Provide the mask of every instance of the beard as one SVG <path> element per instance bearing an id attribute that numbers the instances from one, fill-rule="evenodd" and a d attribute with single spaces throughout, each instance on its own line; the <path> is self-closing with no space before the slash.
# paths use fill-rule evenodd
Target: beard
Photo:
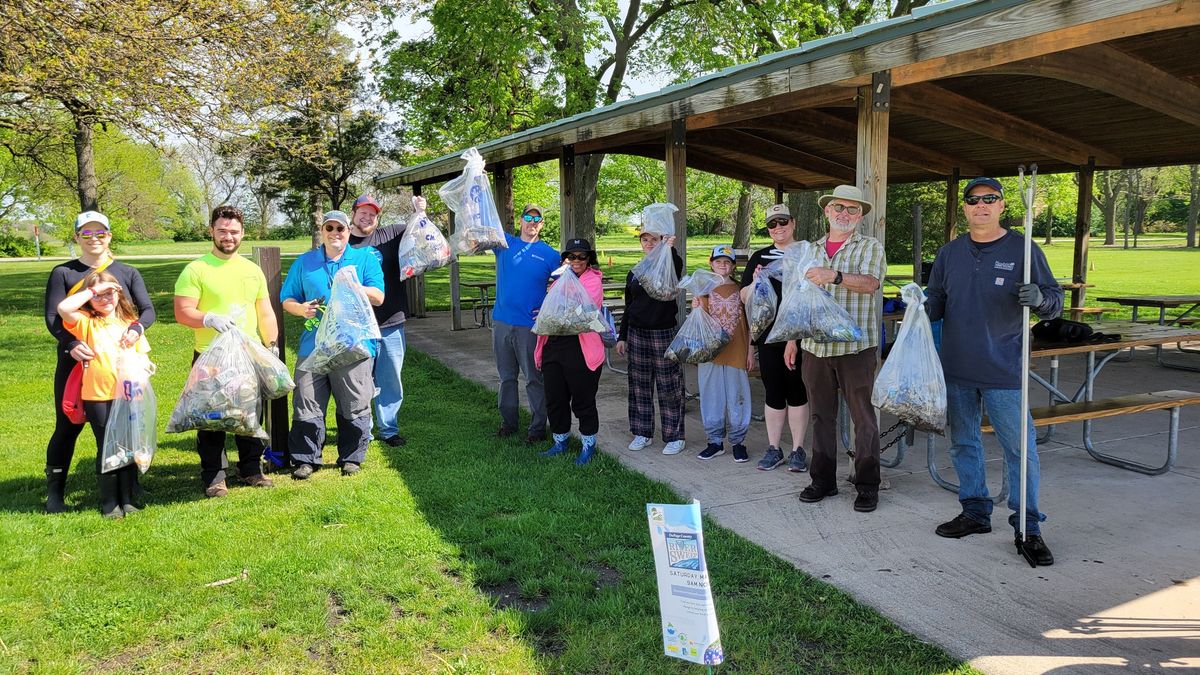
<path id="1" fill-rule="evenodd" d="M 835 221 L 831 221 L 830 224 L 831 228 L 840 232 L 845 232 L 850 231 L 855 229 L 856 225 L 848 223 L 844 224 Z"/>
<path id="2" fill-rule="evenodd" d="M 240 241 L 224 242 L 218 241 L 214 241 L 214 244 L 219 251 L 226 254 L 230 254 L 236 252 L 240 245 Z"/>

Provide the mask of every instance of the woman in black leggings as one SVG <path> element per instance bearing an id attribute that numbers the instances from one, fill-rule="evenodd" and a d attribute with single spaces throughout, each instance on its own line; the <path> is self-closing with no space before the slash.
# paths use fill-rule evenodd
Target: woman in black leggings
<path id="1" fill-rule="evenodd" d="M 44 316 L 47 328 L 56 341 L 57 360 L 54 381 L 55 428 L 47 447 L 45 470 L 48 494 L 46 513 L 58 513 L 66 510 L 64 497 L 67 474 L 74 453 L 76 440 L 83 429 L 83 424 L 73 424 L 62 411 L 62 402 L 67 379 L 77 363 L 91 360 L 94 356 L 89 347 L 65 330 L 57 310 L 59 303 L 70 294 L 89 272 L 103 268 L 114 276 L 122 286 L 122 292 L 133 302 L 139 318 L 129 326 L 141 334 L 155 321 L 156 315 L 143 280 L 137 270 L 113 259 L 110 252 L 111 234 L 108 218 L 100 213 L 88 210 L 77 217 L 74 228 L 76 242 L 81 252 L 79 258 L 58 265 L 51 271 L 46 287 Z M 128 467 L 124 476 L 129 491 L 138 493 L 137 467 Z"/>

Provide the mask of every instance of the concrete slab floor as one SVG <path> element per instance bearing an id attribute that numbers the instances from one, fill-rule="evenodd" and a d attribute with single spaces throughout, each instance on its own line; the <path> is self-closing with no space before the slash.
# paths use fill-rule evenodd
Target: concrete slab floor
<path id="1" fill-rule="evenodd" d="M 598 399 L 602 422 L 598 446 L 630 467 L 670 485 L 686 499 L 698 499 L 707 513 L 724 526 L 872 606 L 916 636 L 939 645 L 988 674 L 1103 673 L 1129 669 L 1200 669 L 1200 405 L 1182 410 L 1177 469 L 1161 476 L 1146 476 L 1096 462 L 1082 448 L 1081 424 L 1062 425 L 1042 448 L 1041 510 L 1049 515 L 1042 531 L 1057 560 L 1052 567 L 1031 569 L 1015 551 L 1006 505 L 996 506 L 992 532 L 952 541 L 935 536 L 935 526 L 959 513 L 956 495 L 934 484 L 927 471 L 923 434 L 899 467 L 882 471 L 889 484 L 875 513 L 853 512 L 854 487 L 844 482 L 839 494 L 816 504 L 802 504 L 795 497 L 809 482 L 809 475 L 754 469 L 766 446 L 763 423 L 754 421 L 747 441 L 752 462 L 736 465 L 729 454 L 703 463 L 695 458 L 705 442 L 697 402 L 687 404 L 687 450 L 679 456 L 663 456 L 660 437 L 646 450 L 630 452 L 625 377 L 605 368 Z M 487 328 L 451 332 L 448 313 L 436 313 L 407 323 L 409 346 L 432 355 L 463 375 L 495 389 L 498 385 Z M 1168 414 L 1152 412 L 1097 421 L 1092 434 L 1097 447 L 1145 462 L 1161 462 L 1165 454 Z M 1096 397 L 1168 389 L 1200 390 L 1200 374 L 1155 366 L 1153 350 L 1144 349 L 1129 363 L 1110 362 L 1097 380 Z M 1062 357 L 1061 384 L 1071 393 L 1082 379 L 1083 357 Z M 988 436 L 989 484 L 999 489 L 1002 464 L 999 446 Z M 943 478 L 956 481 L 943 438 L 938 438 L 937 465 Z M 762 383 L 751 380 L 756 409 L 761 411 Z M 1034 405 L 1044 405 L 1044 392 L 1031 384 Z M 695 367 L 688 366 L 689 390 L 695 391 Z M 1048 364 L 1034 362 L 1044 376 Z"/>

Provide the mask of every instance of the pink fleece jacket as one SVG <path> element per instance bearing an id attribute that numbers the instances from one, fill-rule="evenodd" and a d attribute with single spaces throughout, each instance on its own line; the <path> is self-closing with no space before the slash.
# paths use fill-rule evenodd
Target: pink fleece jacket
<path id="1" fill-rule="evenodd" d="M 585 361 L 589 369 L 594 371 L 598 369 L 605 360 L 605 350 L 600 335 L 594 332 L 589 332 L 578 335 Z M 589 268 L 578 278 L 598 307 L 602 305 L 603 301 L 602 275 L 600 271 L 594 268 Z M 535 365 L 540 370 L 542 366 L 542 351 L 549 337 L 539 335 L 537 339 L 535 349 Z"/>

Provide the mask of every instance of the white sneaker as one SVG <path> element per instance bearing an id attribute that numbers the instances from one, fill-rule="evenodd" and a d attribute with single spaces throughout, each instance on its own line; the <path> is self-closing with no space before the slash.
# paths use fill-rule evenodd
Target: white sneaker
<path id="1" fill-rule="evenodd" d="M 663 455 L 675 455 L 681 453 L 684 449 L 685 440 L 677 440 L 669 442 L 665 445 L 662 451 Z"/>
<path id="2" fill-rule="evenodd" d="M 636 451 L 644 449 L 652 443 L 652 439 L 642 436 L 635 435 L 628 447 L 629 450 Z"/>

